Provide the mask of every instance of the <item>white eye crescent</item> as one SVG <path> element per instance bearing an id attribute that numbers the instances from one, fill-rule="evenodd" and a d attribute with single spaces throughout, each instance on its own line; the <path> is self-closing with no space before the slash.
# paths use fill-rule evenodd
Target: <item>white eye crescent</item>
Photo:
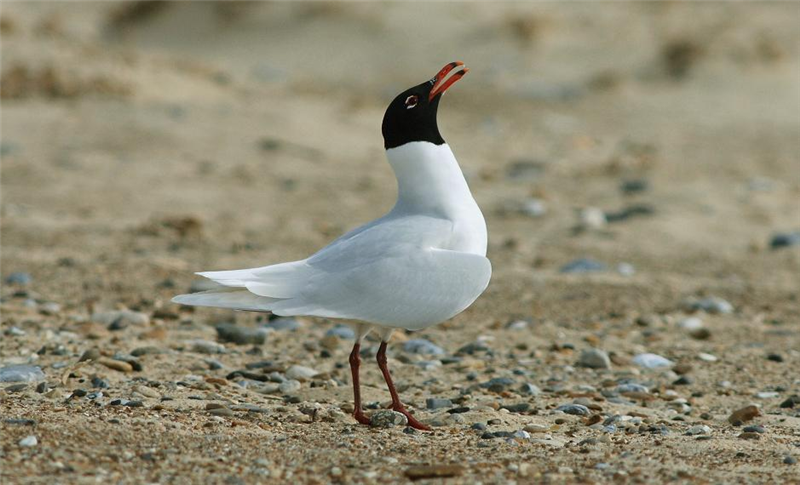
<path id="1" fill-rule="evenodd" d="M 411 109 L 415 107 L 418 103 L 418 98 L 416 95 L 412 95 L 408 97 L 407 97 L 405 101 L 406 109 Z"/>

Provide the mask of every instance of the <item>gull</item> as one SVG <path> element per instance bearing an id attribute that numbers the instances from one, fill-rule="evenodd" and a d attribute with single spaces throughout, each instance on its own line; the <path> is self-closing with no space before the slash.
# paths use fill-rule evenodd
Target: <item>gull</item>
<path id="1" fill-rule="evenodd" d="M 359 383 L 360 349 L 363 338 L 373 330 L 382 340 L 376 358 L 392 398 L 392 409 L 406 416 L 411 427 L 424 430 L 431 429 L 414 417 L 401 402 L 388 369 L 386 356 L 387 344 L 395 330 L 420 330 L 450 319 L 470 306 L 487 289 L 491 276 L 491 265 L 487 257 L 487 229 L 483 215 L 472 195 L 454 154 L 439 132 L 436 116 L 442 95 L 469 70 L 459 60 L 446 65 L 434 77 L 399 94 L 389 105 L 383 118 L 382 131 L 387 158 L 397 179 L 398 193 L 396 203 L 387 214 L 343 235 L 307 259 L 248 269 L 196 273 L 224 286 L 219 289 L 177 296 L 171 301 L 185 305 L 216 307 L 247 311 L 268 312 L 281 316 L 311 316 L 342 320 L 355 327 L 356 340 L 349 358 L 354 392 L 354 418 L 363 425 L 371 422 L 362 409 Z"/>

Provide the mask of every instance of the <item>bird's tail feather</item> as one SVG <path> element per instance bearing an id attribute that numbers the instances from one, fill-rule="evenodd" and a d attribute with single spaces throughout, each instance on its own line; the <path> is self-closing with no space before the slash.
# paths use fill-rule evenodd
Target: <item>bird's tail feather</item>
<path id="1" fill-rule="evenodd" d="M 184 305 L 213 307 L 224 308 L 247 311 L 257 311 L 262 312 L 271 311 L 273 305 L 282 299 L 259 296 L 245 289 L 235 288 L 224 288 L 195 293 L 179 295 L 173 298 L 172 302 Z"/>

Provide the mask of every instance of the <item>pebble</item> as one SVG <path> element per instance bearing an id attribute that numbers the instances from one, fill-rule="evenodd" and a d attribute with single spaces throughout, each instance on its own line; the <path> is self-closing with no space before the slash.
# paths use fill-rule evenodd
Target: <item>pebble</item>
<path id="1" fill-rule="evenodd" d="M 12 365 L 0 368 L 0 382 L 33 382 L 43 380 L 46 378 L 40 367 L 28 365 Z"/>
<path id="2" fill-rule="evenodd" d="M 147 314 L 126 310 L 119 311 L 98 312 L 91 315 L 91 321 L 100 324 L 108 326 L 112 330 L 118 330 L 126 327 L 130 325 L 135 326 L 147 326 L 150 322 L 150 318 Z"/>
<path id="3" fill-rule="evenodd" d="M 110 387 L 110 384 L 105 380 L 97 376 L 94 376 L 91 380 L 92 387 L 95 388 L 105 389 Z"/>
<path id="4" fill-rule="evenodd" d="M 780 394 L 777 392 L 772 391 L 768 392 L 759 392 L 755 394 L 755 397 L 761 399 L 770 399 L 774 398 L 779 397 Z"/>
<path id="5" fill-rule="evenodd" d="M 692 331 L 698 330 L 703 328 L 703 322 L 700 318 L 694 317 L 689 317 L 684 319 L 679 322 L 679 327 L 685 330 Z"/>
<path id="6" fill-rule="evenodd" d="M 18 442 L 19 446 L 26 447 L 33 447 L 37 446 L 38 442 L 38 440 L 35 435 L 30 435 L 23 438 Z"/>
<path id="7" fill-rule="evenodd" d="M 236 414 L 230 409 L 226 407 L 218 407 L 216 408 L 208 409 L 207 412 L 213 416 L 228 417 L 232 417 Z"/>
<path id="8" fill-rule="evenodd" d="M 414 354 L 433 355 L 444 355 L 445 351 L 440 347 L 425 339 L 411 339 L 404 343 L 403 347 L 404 351 Z"/>
<path id="9" fill-rule="evenodd" d="M 7 284 L 20 285 L 28 285 L 32 282 L 32 278 L 30 274 L 25 272 L 13 272 L 6 277 L 5 281 Z"/>
<path id="10" fill-rule="evenodd" d="M 792 465 L 797 463 L 797 459 L 795 457 L 787 455 L 787 456 L 784 457 L 783 463 L 788 465 Z"/>
<path id="11" fill-rule="evenodd" d="M 401 413 L 391 410 L 381 410 L 372 414 L 370 418 L 370 426 L 380 428 L 391 428 L 395 426 L 406 426 L 408 422 L 406 416 Z"/>
<path id="12" fill-rule="evenodd" d="M 51 316 L 57 314 L 61 311 L 61 307 L 58 303 L 52 302 L 45 302 L 40 305 L 39 308 L 40 313 Z"/>
<path id="13" fill-rule="evenodd" d="M 204 354 L 219 354 L 227 352 L 224 346 L 215 342 L 208 341 L 206 340 L 198 339 L 188 341 L 187 343 L 191 351 Z"/>
<path id="14" fill-rule="evenodd" d="M 707 298 L 699 298 L 701 299 L 694 298 L 686 300 L 683 305 L 685 310 L 690 311 L 697 311 L 701 310 L 713 314 L 725 314 L 732 313 L 734 309 L 733 305 L 721 298 L 717 297 L 709 297 Z"/>
<path id="15" fill-rule="evenodd" d="M 620 185 L 620 189 L 623 193 L 628 194 L 632 194 L 644 192 L 650 189 L 649 181 L 645 179 L 632 179 L 623 181 Z"/>
<path id="16" fill-rule="evenodd" d="M 635 274 L 636 270 L 634 266 L 630 263 L 622 262 L 617 265 L 617 271 L 620 275 L 625 276 L 631 276 Z"/>
<path id="17" fill-rule="evenodd" d="M 766 432 L 766 428 L 762 426 L 758 425 L 750 425 L 752 426 L 747 426 L 743 428 L 744 433 L 745 432 L 758 433 L 762 434 Z"/>
<path id="18" fill-rule="evenodd" d="M 406 477 L 413 481 L 416 480 L 438 478 L 448 478 L 462 475 L 464 471 L 464 467 L 460 465 L 424 465 L 420 466 L 411 466 L 404 471 Z"/>
<path id="19" fill-rule="evenodd" d="M 453 406 L 452 400 L 448 399 L 438 398 L 427 398 L 426 401 L 426 408 L 430 410 L 435 410 L 445 408 L 449 408 Z"/>
<path id="20" fill-rule="evenodd" d="M 165 354 L 169 353 L 169 350 L 154 346 L 147 346 L 143 347 L 139 347 L 135 349 L 131 352 L 131 356 L 138 357 L 146 355 L 158 355 Z"/>
<path id="21" fill-rule="evenodd" d="M 104 357 L 100 357 L 102 358 L 97 359 L 97 363 L 114 370 L 127 373 L 132 372 L 134 369 L 130 363 Z"/>
<path id="22" fill-rule="evenodd" d="M 151 398 L 157 399 L 161 397 L 160 393 L 149 387 L 141 385 L 133 386 L 133 390 L 146 397 Z"/>
<path id="23" fill-rule="evenodd" d="M 281 393 L 286 394 L 298 391 L 302 386 L 300 382 L 292 379 L 293 380 L 288 380 L 284 382 L 279 385 L 278 389 Z"/>
<path id="24" fill-rule="evenodd" d="M 238 326 L 231 323 L 224 323 L 216 325 L 217 337 L 220 342 L 228 342 L 240 345 L 246 345 L 250 344 L 257 345 L 264 344 L 267 338 L 268 330 L 264 328 L 253 328 Z"/>
<path id="25" fill-rule="evenodd" d="M 529 424 L 524 426 L 524 431 L 531 433 L 545 433 L 551 429 L 549 427 L 537 424 Z"/>
<path id="26" fill-rule="evenodd" d="M 480 387 L 488 389 L 491 392 L 495 392 L 499 393 L 504 391 L 515 384 L 514 379 L 506 377 L 499 377 L 497 378 L 493 378 L 486 382 L 481 384 Z"/>
<path id="27" fill-rule="evenodd" d="M 578 404 L 566 404 L 560 406 L 556 408 L 556 411 L 560 411 L 567 414 L 581 416 L 587 416 L 591 414 L 591 411 L 586 406 Z"/>
<path id="28" fill-rule="evenodd" d="M 775 353 L 769 353 L 766 358 L 770 361 L 779 363 L 783 363 L 784 359 L 782 355 Z"/>
<path id="29" fill-rule="evenodd" d="M 277 331 L 294 331 L 300 329 L 302 325 L 297 319 L 289 317 L 280 317 L 271 319 L 270 319 L 266 325 L 264 325 L 264 328 L 269 330 L 269 329 Z"/>
<path id="30" fill-rule="evenodd" d="M 790 397 L 785 400 L 780 404 L 780 408 L 793 408 L 800 405 L 800 395 L 791 395 Z"/>
<path id="31" fill-rule="evenodd" d="M 778 233 L 773 235 L 770 242 L 770 247 L 773 249 L 777 249 L 787 247 L 800 245 L 800 231 L 793 231 L 795 232 L 782 233 Z"/>
<path id="32" fill-rule="evenodd" d="M 589 349 L 584 349 L 581 353 L 577 363 L 578 366 L 596 369 L 611 369 L 611 362 L 607 353 L 602 350 L 595 348 L 591 348 Z"/>
<path id="33" fill-rule="evenodd" d="M 543 217 L 547 212 L 547 208 L 546 204 L 542 199 L 534 198 L 525 199 L 520 205 L 519 210 L 521 214 L 534 218 Z"/>
<path id="34" fill-rule="evenodd" d="M 348 326 L 344 325 L 338 325 L 328 330 L 325 335 L 327 337 L 338 337 L 344 340 L 356 340 L 356 335 L 353 329 Z"/>
<path id="35" fill-rule="evenodd" d="M 319 374 L 317 370 L 307 367 L 298 365 L 293 365 L 287 370 L 285 374 L 287 378 L 292 379 L 303 382 L 308 380 Z"/>
<path id="36" fill-rule="evenodd" d="M 606 271 L 607 267 L 604 263 L 587 258 L 581 258 L 572 261 L 562 266 L 559 271 L 564 274 L 574 274 Z"/>
<path id="37" fill-rule="evenodd" d="M 14 326 L 13 326 L 5 330 L 5 334 L 11 336 L 22 336 L 26 335 L 26 332 L 18 327 Z"/>
<path id="38" fill-rule="evenodd" d="M 606 215 L 602 209 L 595 207 L 586 207 L 580 211 L 579 216 L 580 226 L 589 229 L 598 229 L 603 227 L 608 223 Z"/>
<path id="39" fill-rule="evenodd" d="M 671 367 L 673 362 L 659 355 L 650 353 L 637 354 L 632 360 L 632 363 L 640 367 L 652 369 Z"/>
<path id="40" fill-rule="evenodd" d="M 519 393 L 523 395 L 533 396 L 537 396 L 541 394 L 541 390 L 538 386 L 528 383 L 524 383 L 519 389 Z"/>
<path id="41" fill-rule="evenodd" d="M 755 432 L 744 432 L 738 435 L 739 440 L 740 439 L 751 440 L 757 440 L 761 439 L 761 437 L 759 433 Z"/>
<path id="42" fill-rule="evenodd" d="M 688 429 L 685 434 L 690 436 L 703 435 L 707 435 L 711 433 L 711 428 L 706 425 L 696 425 Z"/>
<path id="43" fill-rule="evenodd" d="M 705 362 L 715 362 L 719 359 L 717 357 L 711 354 L 705 353 L 699 353 L 697 357 L 701 360 Z"/>
<path id="44" fill-rule="evenodd" d="M 524 403 L 519 403 L 501 406 L 501 409 L 505 409 L 512 413 L 523 413 L 529 411 L 531 406 L 529 403 L 523 402 Z"/>

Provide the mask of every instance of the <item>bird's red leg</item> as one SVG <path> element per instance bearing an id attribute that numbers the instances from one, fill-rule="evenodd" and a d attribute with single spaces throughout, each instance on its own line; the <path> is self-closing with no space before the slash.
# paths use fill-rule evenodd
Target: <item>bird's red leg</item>
<path id="1" fill-rule="evenodd" d="M 395 387 L 388 369 L 386 356 L 387 342 L 382 342 L 376 356 L 379 367 L 388 386 L 392 399 L 392 409 L 397 412 L 401 413 L 407 417 L 409 426 L 422 430 L 430 431 L 430 427 L 420 422 L 407 411 L 401 401 Z"/>
<path id="2" fill-rule="evenodd" d="M 349 361 L 351 369 L 354 394 L 354 418 L 361 424 L 370 424 L 370 419 L 363 414 L 361 402 L 359 377 L 360 357 L 360 344 L 358 341 L 354 346 L 349 358 Z"/>

